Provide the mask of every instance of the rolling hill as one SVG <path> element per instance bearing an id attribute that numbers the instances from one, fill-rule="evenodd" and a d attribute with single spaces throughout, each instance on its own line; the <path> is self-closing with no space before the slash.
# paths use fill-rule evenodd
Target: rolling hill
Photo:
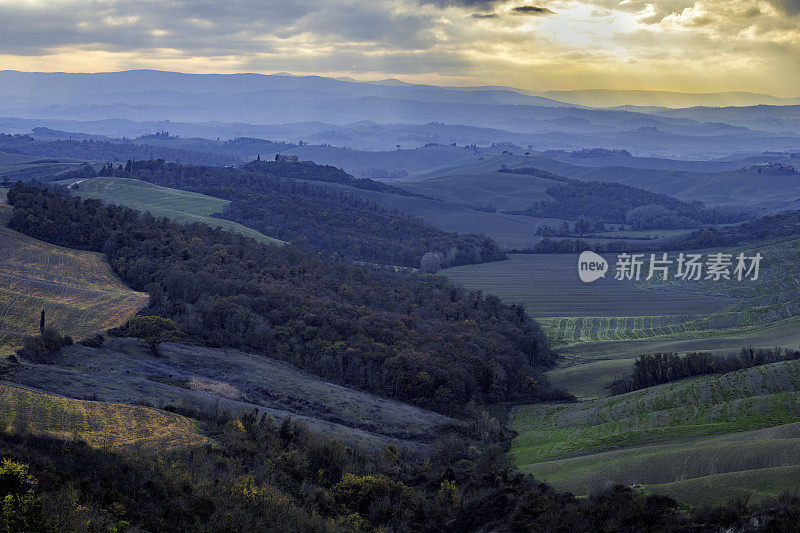
<path id="1" fill-rule="evenodd" d="M 148 212 L 159 217 L 166 217 L 181 223 L 201 222 L 211 226 L 234 231 L 248 237 L 252 237 L 261 242 L 280 244 L 284 242 L 267 236 L 259 232 L 232 221 L 213 217 L 214 213 L 221 213 L 230 202 L 222 199 L 196 193 L 163 187 L 138 180 L 123 178 L 97 177 L 79 181 L 70 185 L 70 190 L 73 195 L 94 198 Z"/>
<path id="2" fill-rule="evenodd" d="M 0 226 L 0 254 L 4 258 L 0 265 L 0 354 L 7 353 L 18 347 L 23 336 L 38 332 L 40 310 L 45 309 L 47 323 L 78 340 L 122 324 L 148 302 L 148 295 L 128 289 L 114 274 L 102 255 L 51 245 Z M 0 204 L 0 208 L 8 208 L 6 204 Z"/>
<path id="3" fill-rule="evenodd" d="M 691 379 L 650 388 L 614 397 L 570 404 L 520 407 L 512 425 L 519 433 L 512 446 L 512 454 L 522 469 L 561 488 L 585 495 L 610 483 L 639 484 L 648 492 L 668 494 L 688 503 L 715 504 L 750 492 L 757 499 L 800 488 L 796 473 L 800 467 L 800 362 L 791 361 L 760 366 L 732 373 Z"/>
<path id="4" fill-rule="evenodd" d="M 545 189 L 558 183 L 541 177 L 488 171 L 480 173 L 449 175 L 420 181 L 404 182 L 401 187 L 416 193 L 454 203 L 473 205 L 491 206 L 501 211 L 525 210 L 536 201 L 550 199 Z"/>

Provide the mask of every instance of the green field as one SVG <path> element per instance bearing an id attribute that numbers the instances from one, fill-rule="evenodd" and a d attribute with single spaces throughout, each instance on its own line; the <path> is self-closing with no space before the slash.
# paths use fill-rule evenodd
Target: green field
<path id="1" fill-rule="evenodd" d="M 512 425 L 519 434 L 512 444 L 512 456 L 523 469 L 558 487 L 585 495 L 609 483 L 640 484 L 647 490 L 666 493 L 691 503 L 716 503 L 749 486 L 755 496 L 775 495 L 785 489 L 800 489 L 800 479 L 788 477 L 800 467 L 800 360 L 757 367 L 727 374 L 695 378 L 613 397 L 568 404 L 533 405 L 519 408 Z M 737 487 L 726 486 L 732 477 L 741 481 Z"/>
<path id="2" fill-rule="evenodd" d="M 604 395 L 604 388 L 618 373 L 626 371 L 638 355 L 664 351 L 737 350 L 743 346 L 792 346 L 800 344 L 800 281 L 796 274 L 800 258 L 800 241 L 791 239 L 759 245 L 757 249 L 764 257 L 759 281 L 642 282 L 620 282 L 613 279 L 613 271 L 604 278 L 588 285 L 577 279 L 577 255 L 512 255 L 508 261 L 456 267 L 442 272 L 454 281 L 498 296 L 506 302 L 520 304 L 541 323 L 551 342 L 563 355 L 558 369 L 550 372 L 551 381 L 582 398 L 594 398 Z M 742 249 L 749 255 L 755 253 L 756 248 Z M 616 257 L 608 254 L 612 267 Z"/>
<path id="3" fill-rule="evenodd" d="M 213 214 L 222 212 L 229 203 L 229 201 L 201 194 L 158 186 L 142 181 L 124 178 L 101 177 L 82 180 L 70 186 L 72 194 L 99 199 L 105 202 L 123 205 L 136 209 L 149 212 L 155 216 L 166 217 L 181 223 L 201 222 L 213 227 L 218 227 L 237 232 L 265 243 L 284 243 L 282 241 L 266 236 L 254 230 L 232 221 L 212 217 Z"/>
<path id="4" fill-rule="evenodd" d="M 92 446 L 118 450 L 132 448 L 160 451 L 170 448 L 203 444 L 208 440 L 198 433 L 195 421 L 177 414 L 142 406 L 71 399 L 53 395 L 26 388 L 0 383 L 0 431 L 24 434 L 28 433 L 46 435 L 69 440 L 83 440 Z"/>
<path id="5" fill-rule="evenodd" d="M 0 354 L 6 354 L 18 347 L 23 336 L 38 333 L 40 310 L 45 309 L 47 323 L 77 339 L 101 332 L 124 323 L 141 308 L 147 305 L 148 295 L 128 289 L 114 274 L 102 255 L 56 246 L 28 237 L 0 225 L 0 256 L 4 257 L 0 265 Z"/>

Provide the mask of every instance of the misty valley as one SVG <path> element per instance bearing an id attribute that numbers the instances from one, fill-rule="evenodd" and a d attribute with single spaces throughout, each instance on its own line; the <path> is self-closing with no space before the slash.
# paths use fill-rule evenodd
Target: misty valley
<path id="1" fill-rule="evenodd" d="M 281 74 L 185 74 L 154 69 L 89 74 L 21 71 L 0 73 L 0 532 L 275 531 L 798 531 L 800 519 L 800 100 L 751 92 L 533 91 L 496 86 L 471 87 Z M 547 7 L 517 6 L 518 16 L 555 17 Z"/>

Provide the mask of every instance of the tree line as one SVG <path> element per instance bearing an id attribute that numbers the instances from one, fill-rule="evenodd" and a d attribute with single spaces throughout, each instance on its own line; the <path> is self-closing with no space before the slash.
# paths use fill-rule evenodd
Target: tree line
<path id="1" fill-rule="evenodd" d="M 215 346 L 232 346 L 284 359 L 330 380 L 444 412 L 455 412 L 469 402 L 536 401 L 564 396 L 550 389 L 542 371 L 554 363 L 556 356 L 547 343 L 541 328 L 518 306 L 503 305 L 498 298 L 465 291 L 441 277 L 420 275 L 389 268 L 363 267 L 341 259 L 309 252 L 293 245 L 279 246 L 261 244 L 252 239 L 201 224 L 182 225 L 123 207 L 104 204 L 98 200 L 66 197 L 41 186 L 17 184 L 8 192 L 8 203 L 13 206 L 9 227 L 54 244 L 105 253 L 114 271 L 132 288 L 151 294 L 147 314 L 173 319 L 188 340 Z"/>
<path id="2" fill-rule="evenodd" d="M 159 158 L 172 161 L 191 161 L 198 164 L 217 165 L 229 165 L 241 163 L 241 157 L 221 152 L 189 149 L 129 142 L 88 139 L 80 140 L 37 140 L 28 135 L 12 135 L 0 133 L 0 151 L 9 151 L 50 158 L 63 158 L 106 161 L 120 161 Z"/>
<path id="3" fill-rule="evenodd" d="M 730 372 L 776 362 L 800 359 L 800 351 L 789 350 L 781 348 L 770 349 L 754 348 L 744 348 L 737 354 L 717 354 L 709 352 L 692 352 L 682 356 L 675 353 L 661 353 L 641 355 L 635 360 L 633 369 L 629 374 L 614 380 L 609 387 L 613 395 L 621 394 L 657 385 L 701 375 Z"/>
<path id="4" fill-rule="evenodd" d="M 396 194 L 395 187 L 365 179 L 356 179 L 337 168 L 306 163 L 255 162 L 239 168 L 229 168 L 179 165 L 156 160 L 134 162 L 128 172 L 121 168 L 117 174 L 172 188 L 188 190 L 230 200 L 230 204 L 217 216 L 237 222 L 272 237 L 301 244 L 332 254 L 336 254 L 358 261 L 418 268 L 422 257 L 429 252 L 439 254 L 442 267 L 505 259 L 505 254 L 494 241 L 483 235 L 465 235 L 443 231 L 428 225 L 420 219 L 386 209 L 373 202 L 355 197 L 348 192 L 313 184 L 308 181 L 336 183 Z"/>
<path id="5" fill-rule="evenodd" d="M 583 217 L 595 222 L 615 224 L 625 224 L 636 230 L 643 229 L 686 229 L 697 228 L 705 224 L 723 224 L 743 221 L 751 217 L 751 213 L 745 209 L 735 208 L 706 207 L 702 202 L 688 202 L 665 195 L 613 182 L 584 181 L 567 178 L 534 168 L 500 169 L 503 172 L 538 176 L 559 182 L 544 189 L 552 199 L 537 201 L 527 209 L 509 213 L 539 217 L 577 220 Z"/>

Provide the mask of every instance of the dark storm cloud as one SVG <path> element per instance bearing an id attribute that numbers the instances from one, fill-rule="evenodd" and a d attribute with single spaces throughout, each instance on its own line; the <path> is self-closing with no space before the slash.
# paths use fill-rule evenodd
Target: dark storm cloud
<path id="1" fill-rule="evenodd" d="M 216 0 L 178 0 L 170 2 L 121 0 L 110 2 L 83 2 L 53 3 L 44 9 L 25 3 L 0 3 L 0 20 L 13 20 L 15 24 L 6 24 L 0 35 L 0 49 L 5 54 L 40 55 L 61 47 L 90 47 L 111 52 L 150 49 L 172 49 L 188 55 L 234 55 L 271 52 L 274 42 L 305 36 L 310 40 L 318 39 L 333 44 L 352 41 L 378 43 L 387 48 L 419 50 L 430 46 L 435 42 L 429 17 L 405 12 L 398 15 L 382 3 L 365 1 L 344 6 L 334 1 L 295 0 L 290 2 L 281 1 L 235 0 L 223 3 Z"/>
<path id="2" fill-rule="evenodd" d="M 779 9 L 791 15 L 800 14 L 800 0 L 772 0 L 773 5 L 774 5 Z"/>
<path id="3" fill-rule="evenodd" d="M 538 16 L 546 15 L 555 14 L 554 12 L 547 8 L 529 5 L 524 5 L 513 8 L 513 12 L 517 14 L 531 15 Z"/>

